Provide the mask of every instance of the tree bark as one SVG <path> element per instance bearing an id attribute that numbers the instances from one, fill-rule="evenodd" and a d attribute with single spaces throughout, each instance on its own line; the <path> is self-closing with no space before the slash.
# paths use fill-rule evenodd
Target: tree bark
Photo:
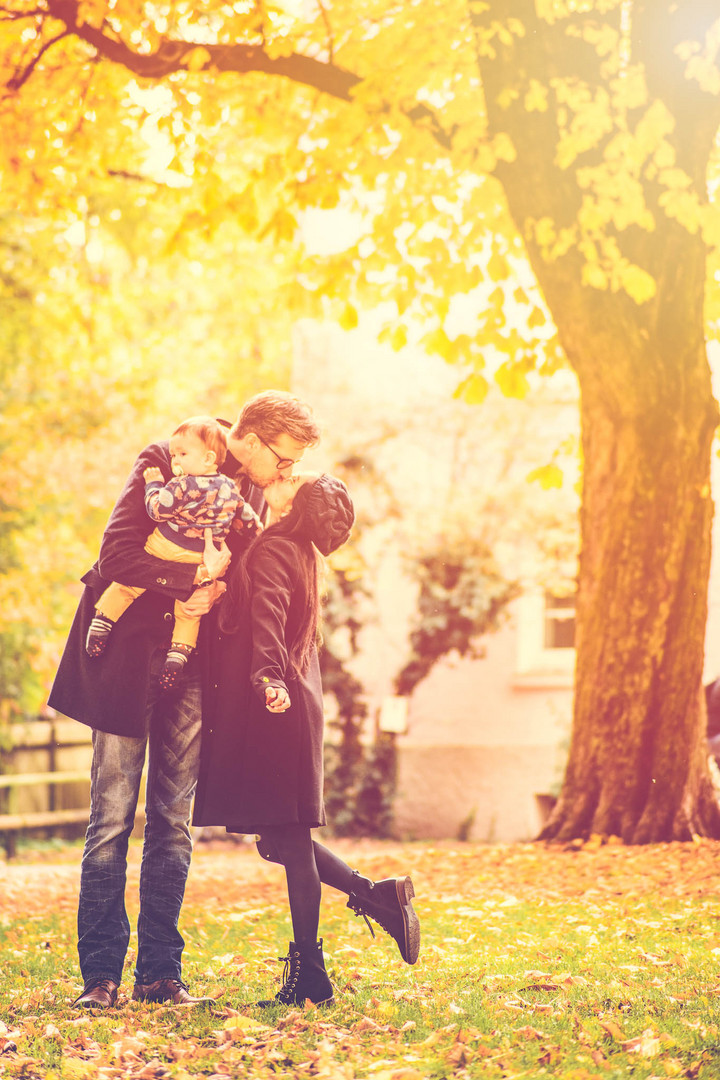
<path id="1" fill-rule="evenodd" d="M 654 277 L 656 296 L 638 304 L 620 288 L 595 289 L 582 282 L 585 257 L 575 246 L 553 258 L 538 244 L 533 223 L 549 216 L 558 228 L 574 228 L 586 192 L 578 183 L 578 169 L 602 165 L 606 146 L 622 125 L 639 121 L 645 110 L 611 116 L 611 129 L 569 167 L 559 168 L 554 151 L 560 137 L 560 102 L 550 94 L 550 108 L 533 113 L 507 103 L 507 87 L 515 88 L 520 103 L 533 79 L 550 88 L 558 78 L 584 85 L 592 95 L 603 85 L 601 59 L 581 36 L 590 21 L 580 16 L 550 25 L 537 18 L 530 0 L 509 0 L 492 6 L 492 20 L 512 15 L 523 22 L 525 33 L 489 56 L 481 47 L 479 57 L 491 134 L 509 132 L 518 157 L 498 169 L 512 215 L 522 236 L 581 391 L 583 466 L 575 702 L 569 758 L 561 796 L 540 838 L 563 840 L 613 834 L 632 844 L 720 835 L 720 812 L 710 779 L 701 693 L 713 509 L 710 493 L 711 444 L 718 417 L 705 350 L 703 312 L 706 254 L 702 238 L 669 218 L 660 204 L 662 189 L 649 169 L 638 176 L 654 225 L 608 229 L 622 256 Z M 648 86 L 662 69 L 667 108 L 676 108 L 680 131 L 672 137 L 678 166 L 686 171 L 701 202 L 705 201 L 705 176 L 711 139 L 718 122 L 716 100 L 696 90 L 694 136 L 681 121 L 688 108 L 688 83 L 673 52 L 669 7 L 662 13 L 654 6 L 654 19 L 664 25 L 664 34 L 650 34 L 653 54 L 632 56 L 646 61 Z M 488 39 L 490 15 L 481 11 L 473 17 L 479 41 Z M 637 28 L 647 17 L 646 5 L 635 4 L 635 47 L 644 40 Z M 579 37 L 566 33 L 571 22 Z"/>

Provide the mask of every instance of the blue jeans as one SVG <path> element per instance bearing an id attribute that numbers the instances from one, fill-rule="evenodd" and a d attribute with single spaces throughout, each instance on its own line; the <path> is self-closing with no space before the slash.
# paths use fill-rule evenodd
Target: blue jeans
<path id="1" fill-rule="evenodd" d="M 201 718 L 200 683 L 189 674 L 181 696 L 171 697 L 152 690 L 147 712 L 147 735 L 139 739 L 93 731 L 93 757 L 91 775 L 91 808 L 82 861 L 78 918 L 78 954 L 84 982 L 96 977 L 110 978 L 119 985 L 130 936 L 130 926 L 125 907 L 128 840 L 133 829 L 146 750 L 149 746 L 146 792 L 146 821 L 140 875 L 136 981 L 145 984 L 167 977 L 180 979 L 184 941 L 177 928 L 192 851 L 189 821 L 199 764 Z M 158 654 L 158 667 L 164 658 L 164 652 Z"/>

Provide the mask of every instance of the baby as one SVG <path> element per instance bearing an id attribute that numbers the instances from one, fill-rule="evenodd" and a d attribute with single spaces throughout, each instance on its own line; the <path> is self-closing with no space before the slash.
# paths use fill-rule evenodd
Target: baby
<path id="1" fill-rule="evenodd" d="M 168 561 L 202 564 L 205 530 L 211 528 L 214 541 L 223 541 L 235 522 L 245 530 L 256 531 L 262 527 L 256 514 L 243 498 L 234 481 L 218 471 L 227 455 L 226 437 L 222 427 L 211 417 L 200 416 L 187 419 L 176 428 L 169 441 L 173 478 L 166 485 L 160 468 L 150 467 L 144 471 L 146 509 L 151 520 L 158 523 L 145 544 L 145 552 Z M 145 589 L 112 582 L 100 597 L 86 638 L 86 651 L 93 658 L 104 653 L 113 625 Z M 176 601 L 172 640 L 160 679 L 162 689 L 172 689 L 196 646 L 200 617 L 187 618 Z"/>

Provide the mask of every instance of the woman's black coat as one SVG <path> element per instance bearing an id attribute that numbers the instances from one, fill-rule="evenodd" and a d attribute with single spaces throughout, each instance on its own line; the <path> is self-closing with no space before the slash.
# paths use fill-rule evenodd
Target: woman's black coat
<path id="1" fill-rule="evenodd" d="M 323 713 L 322 688 L 317 653 L 314 647 L 308 669 L 300 676 L 289 661 L 287 645 L 302 622 L 309 617 L 301 584 L 301 560 L 314 559 L 311 543 L 284 537 L 268 537 L 257 542 L 247 563 L 252 585 L 248 612 L 240 612 L 240 629 L 230 634 L 220 633 L 215 622 L 208 646 L 209 678 L 203 689 L 203 729 L 201 763 L 193 821 L 194 825 L 223 825 L 236 832 L 260 833 L 263 825 L 299 823 L 314 827 L 325 823 L 323 800 Z M 270 713 L 265 706 L 266 686 L 286 687 L 292 706 L 284 713 Z"/>

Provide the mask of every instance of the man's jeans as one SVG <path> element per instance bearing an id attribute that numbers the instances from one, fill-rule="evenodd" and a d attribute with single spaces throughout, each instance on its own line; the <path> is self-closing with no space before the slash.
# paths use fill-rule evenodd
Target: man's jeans
<path id="1" fill-rule="evenodd" d="M 140 875 L 140 912 L 138 920 L 138 948 L 135 979 L 145 984 L 167 977 L 180 979 L 184 941 L 177 928 L 191 856 L 190 811 L 198 774 L 200 743 L 200 684 L 189 676 L 180 697 L 165 695 L 155 689 L 148 704 L 147 737 L 133 738 L 93 731 L 93 758 L 91 776 L 91 811 L 82 860 L 78 921 L 78 951 L 83 981 L 102 976 L 120 984 L 130 933 L 125 901 L 128 841 L 132 832 L 147 744 L 149 749 L 146 791 L 146 820 Z"/>

